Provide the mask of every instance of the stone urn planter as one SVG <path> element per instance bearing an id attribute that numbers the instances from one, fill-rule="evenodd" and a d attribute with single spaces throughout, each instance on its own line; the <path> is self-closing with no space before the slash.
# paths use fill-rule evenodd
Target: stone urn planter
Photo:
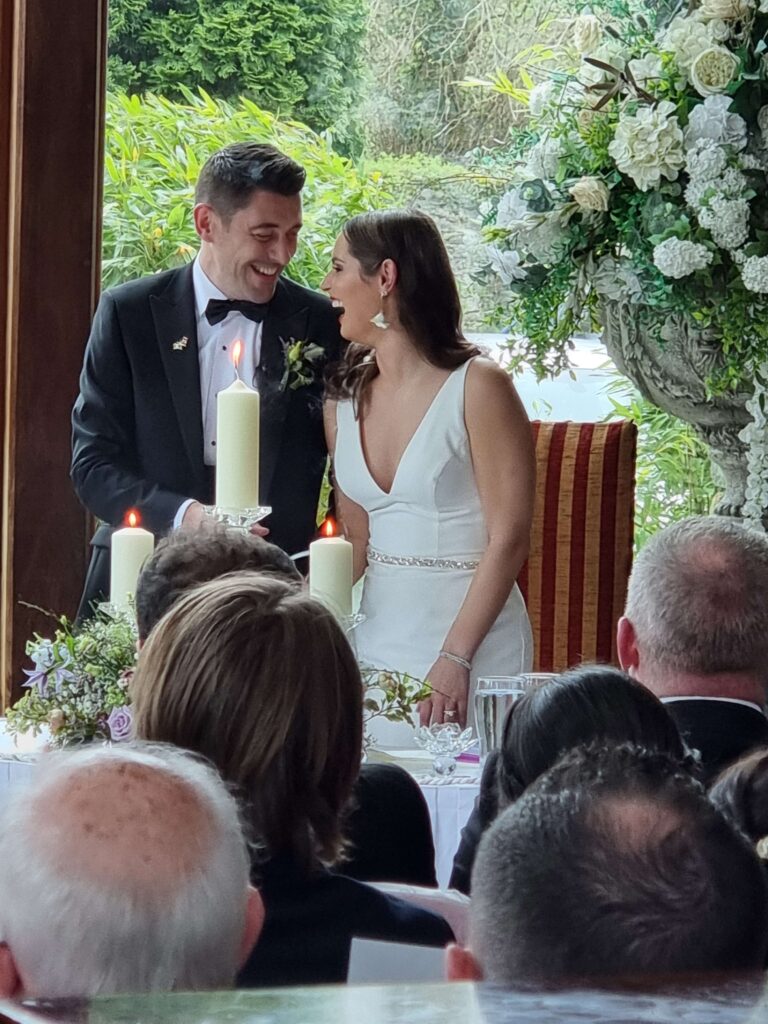
<path id="1" fill-rule="evenodd" d="M 706 382 L 718 368 L 721 355 L 719 340 L 713 332 L 695 331 L 681 318 L 668 317 L 658 337 L 641 323 L 636 308 L 629 304 L 606 302 L 603 311 L 603 340 L 609 354 L 617 367 L 638 389 L 644 397 L 665 411 L 689 423 L 707 445 L 712 463 L 722 476 L 724 494 L 713 511 L 719 514 L 739 516 L 744 505 L 747 474 L 747 447 L 738 435 L 752 418 L 745 405 L 751 394 L 747 390 L 711 397 L 707 395 Z"/>

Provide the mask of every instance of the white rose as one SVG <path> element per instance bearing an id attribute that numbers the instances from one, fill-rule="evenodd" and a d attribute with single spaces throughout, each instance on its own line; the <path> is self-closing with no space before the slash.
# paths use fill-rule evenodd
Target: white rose
<path id="1" fill-rule="evenodd" d="M 508 228 L 526 219 L 530 212 L 527 204 L 516 188 L 505 193 L 500 199 L 497 210 L 495 223 L 498 228 Z"/>
<path id="2" fill-rule="evenodd" d="M 642 192 L 659 185 L 662 176 L 674 181 L 685 164 L 682 144 L 683 133 L 675 116 L 675 104 L 669 101 L 663 101 L 655 107 L 643 106 L 633 115 L 621 115 L 613 141 L 609 144 L 609 153 L 620 171 L 630 176 Z"/>
<path id="3" fill-rule="evenodd" d="M 573 40 L 574 46 L 578 53 L 583 55 L 592 53 L 600 44 L 603 35 L 601 23 L 596 16 L 589 14 L 577 17 L 573 23 Z"/>
<path id="4" fill-rule="evenodd" d="M 579 207 L 589 210 L 604 212 L 608 210 L 610 193 L 603 181 L 595 177 L 581 177 L 568 191 Z"/>
<path id="5" fill-rule="evenodd" d="M 672 20 L 669 25 L 659 38 L 659 44 L 661 48 L 674 54 L 676 62 L 682 71 L 688 72 L 694 60 L 705 50 L 711 47 L 712 41 L 712 35 L 708 25 L 691 17 L 679 16 Z"/>
<path id="6" fill-rule="evenodd" d="M 723 92 L 732 80 L 739 66 L 739 59 L 728 48 L 717 46 L 708 49 L 699 54 L 692 63 L 689 74 L 692 85 L 700 95 L 705 97 Z"/>
<path id="7" fill-rule="evenodd" d="M 715 42 L 722 43 L 727 42 L 732 33 L 731 27 L 728 22 L 722 19 L 712 19 L 709 23 L 709 27 L 712 37 Z"/>
<path id="8" fill-rule="evenodd" d="M 637 58 L 629 61 L 628 68 L 638 86 L 646 90 L 651 86 L 660 78 L 662 70 L 661 60 L 653 55 L 641 58 Z"/>
<path id="9" fill-rule="evenodd" d="M 611 36 L 601 43 L 597 50 L 587 56 L 599 60 L 615 68 L 619 71 L 623 70 L 626 65 L 627 57 L 626 49 L 623 43 Z M 604 70 L 584 61 L 579 72 L 580 79 L 587 85 L 595 84 L 614 77 Z"/>
<path id="10" fill-rule="evenodd" d="M 719 19 L 724 21 L 743 20 L 749 12 L 751 6 L 744 0 L 702 0 L 698 12 L 701 17 L 708 21 Z"/>

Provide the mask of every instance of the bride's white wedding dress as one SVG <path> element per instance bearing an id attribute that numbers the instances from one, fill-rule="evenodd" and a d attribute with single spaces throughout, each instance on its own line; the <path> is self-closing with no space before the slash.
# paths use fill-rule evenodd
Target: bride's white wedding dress
<path id="1" fill-rule="evenodd" d="M 401 671 L 423 679 L 436 660 L 449 629 L 459 611 L 488 540 L 486 525 L 475 480 L 464 416 L 464 394 L 468 361 L 449 375 L 432 402 L 400 459 L 389 493 L 382 490 L 372 478 L 363 451 L 360 429 L 351 400 L 338 403 L 334 471 L 340 489 L 369 514 L 368 563 L 360 610 L 366 618 L 351 634 L 361 664 Z M 473 694 L 478 677 L 531 671 L 532 641 L 529 619 L 517 585 L 476 653 L 472 663 L 469 703 L 469 724 L 474 725 Z M 369 730 L 378 746 L 414 746 L 412 727 L 376 719 Z"/>

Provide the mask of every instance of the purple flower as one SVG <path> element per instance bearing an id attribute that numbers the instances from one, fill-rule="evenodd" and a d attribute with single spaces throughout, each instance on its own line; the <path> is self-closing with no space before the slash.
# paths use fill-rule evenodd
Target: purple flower
<path id="1" fill-rule="evenodd" d="M 27 678 L 22 684 L 23 687 L 28 688 L 36 687 L 40 696 L 44 699 L 47 695 L 48 685 L 47 672 L 36 669 L 32 670 L 22 669 Z"/>
<path id="2" fill-rule="evenodd" d="M 131 738 L 133 717 L 130 705 L 125 705 L 113 709 L 107 719 L 107 723 L 112 741 L 118 742 L 127 740 Z"/>

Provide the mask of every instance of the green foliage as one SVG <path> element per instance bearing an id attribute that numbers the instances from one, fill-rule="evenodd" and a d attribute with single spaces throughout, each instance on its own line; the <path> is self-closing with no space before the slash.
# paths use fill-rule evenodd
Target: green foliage
<path id="1" fill-rule="evenodd" d="M 674 521 L 693 515 L 709 513 L 720 491 L 713 477 L 707 448 L 691 427 L 645 400 L 627 381 L 621 378 L 609 387 L 609 397 L 614 410 L 612 418 L 630 419 L 638 426 L 638 444 L 636 470 L 635 516 L 635 547 L 638 551 L 651 536 Z"/>
<path id="2" fill-rule="evenodd" d="M 105 149 L 105 187 L 103 221 L 103 283 L 105 287 L 185 263 L 193 256 L 198 243 L 192 219 L 194 186 L 203 163 L 211 153 L 227 143 L 249 140 L 273 143 L 299 161 L 308 173 L 304 192 L 305 222 L 297 255 L 288 268 L 289 277 L 315 288 L 327 272 L 334 241 L 344 221 L 355 213 L 390 204 L 389 194 L 374 177 L 359 173 L 351 162 L 334 151 L 331 140 L 296 122 L 282 122 L 244 98 L 237 105 L 184 91 L 185 103 L 152 96 L 113 95 L 108 98 Z"/>
<path id="3" fill-rule="evenodd" d="M 366 728 L 375 718 L 383 718 L 389 721 L 411 724 L 413 712 L 419 702 L 428 699 L 431 693 L 431 688 L 428 683 L 406 673 L 365 666 L 361 666 L 361 673 L 365 690 L 363 705 L 364 721 Z"/>
<path id="4" fill-rule="evenodd" d="M 361 61 L 361 46 L 366 24 L 366 0 L 157 0 L 110 0 L 109 41 L 109 80 L 112 88 L 130 92 L 152 92 L 179 99 L 184 97 L 184 88 L 203 88 L 216 97 L 231 100 L 243 95 L 283 117 L 297 117 L 317 130 L 349 127 L 349 117 L 357 101 Z"/>
<path id="5" fill-rule="evenodd" d="M 130 671 L 134 668 L 137 655 L 135 624 L 130 616 L 100 611 L 77 631 L 65 616 L 57 619 L 58 627 L 50 640 L 37 635 L 27 643 L 26 652 L 32 661 L 33 669 L 26 671 L 26 694 L 7 711 L 7 730 L 12 734 L 49 729 L 55 746 L 100 739 L 117 741 L 128 738 L 131 720 L 128 691 Z"/>

